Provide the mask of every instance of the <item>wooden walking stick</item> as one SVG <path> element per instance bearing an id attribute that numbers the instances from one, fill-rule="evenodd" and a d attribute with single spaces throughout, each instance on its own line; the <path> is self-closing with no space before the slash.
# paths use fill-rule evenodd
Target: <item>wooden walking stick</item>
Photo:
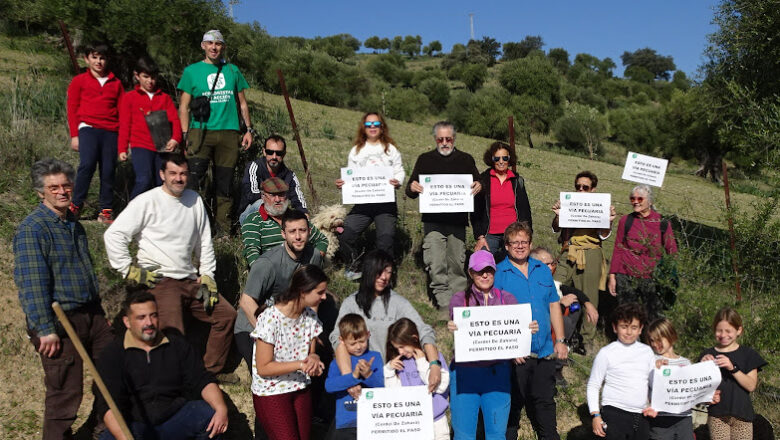
<path id="1" fill-rule="evenodd" d="M 93 376 L 95 383 L 108 404 L 120 427 L 127 440 L 133 440 L 133 437 L 124 419 L 115 402 L 106 387 L 94 364 L 85 349 L 76 332 L 59 303 L 56 301 L 52 303 L 52 308 L 65 329 L 68 336 L 72 341 L 84 364 Z"/>

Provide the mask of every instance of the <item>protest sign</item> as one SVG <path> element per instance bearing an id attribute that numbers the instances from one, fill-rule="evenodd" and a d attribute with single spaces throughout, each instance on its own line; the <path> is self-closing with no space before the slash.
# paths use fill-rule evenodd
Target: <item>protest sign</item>
<path id="1" fill-rule="evenodd" d="M 433 417 L 432 396 L 428 392 L 426 386 L 408 386 L 395 388 L 364 388 L 357 403 L 357 440 L 396 440 L 400 438 L 417 439 L 433 439 Z"/>
<path id="2" fill-rule="evenodd" d="M 441 174 L 425 175 L 421 174 L 419 177 L 419 182 L 423 187 L 423 191 L 419 197 L 419 213 L 474 212 L 473 204 L 474 200 L 471 194 L 471 186 L 473 182 L 473 176 L 469 174 Z"/>
<path id="3" fill-rule="evenodd" d="M 529 355 L 531 347 L 531 331 L 528 326 L 532 320 L 532 314 L 530 304 L 471 307 L 457 307 L 453 309 L 453 317 L 458 329 L 454 332 L 455 346 L 455 357 L 458 362 L 465 362 L 483 360 L 511 359 Z"/>
<path id="4" fill-rule="evenodd" d="M 662 186 L 668 164 L 668 160 L 640 154 L 632 152 L 628 152 L 622 177 L 622 179 L 639 183 L 643 183 L 658 187 Z"/>
<path id="5" fill-rule="evenodd" d="M 610 228 L 609 216 L 610 216 L 611 195 L 607 193 L 573 192 L 560 192 L 560 203 L 559 226 L 569 228 L 589 228 L 606 229 Z"/>
<path id="6" fill-rule="evenodd" d="M 359 204 L 374 203 L 395 202 L 395 187 L 388 182 L 394 178 L 393 169 L 390 167 L 364 167 L 360 168 L 341 168 L 341 179 L 345 181 L 342 190 L 342 204 Z"/>
<path id="7" fill-rule="evenodd" d="M 706 403 L 712 401 L 713 395 L 721 381 L 720 368 L 712 361 L 706 361 L 683 367 L 671 366 L 664 366 L 654 371 L 651 406 L 654 410 L 672 413 L 683 413 L 699 403 Z"/>

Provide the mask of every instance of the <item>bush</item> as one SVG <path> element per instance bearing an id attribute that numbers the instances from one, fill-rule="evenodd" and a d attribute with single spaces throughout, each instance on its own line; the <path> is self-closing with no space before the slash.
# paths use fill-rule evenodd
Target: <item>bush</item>
<path id="1" fill-rule="evenodd" d="M 557 139 L 568 146 L 575 148 L 586 148 L 592 160 L 596 156 L 602 140 L 606 134 L 606 118 L 602 115 L 594 108 L 579 104 L 574 103 L 566 107 L 564 111 L 564 115 L 553 124 L 553 130 Z"/>
<path id="2" fill-rule="evenodd" d="M 464 82 L 469 91 L 474 92 L 482 87 L 487 77 L 487 67 L 483 64 L 469 64 L 464 66 L 460 73 L 460 80 Z"/>
<path id="3" fill-rule="evenodd" d="M 560 74 L 545 57 L 532 56 L 509 62 L 502 66 L 499 73 L 499 81 L 502 86 L 511 93 L 517 95 L 530 95 L 544 102 L 556 105 L 560 102 Z"/>
<path id="4" fill-rule="evenodd" d="M 429 105 L 428 98 L 423 94 L 412 89 L 398 88 L 394 88 L 385 94 L 385 116 L 396 119 L 412 122 L 427 114 Z"/>
<path id="5" fill-rule="evenodd" d="M 507 120 L 511 113 L 509 109 L 509 97 L 502 89 L 494 87 L 486 87 L 473 94 L 462 90 L 453 94 L 447 107 L 447 117 L 461 131 L 469 134 L 496 139 L 506 140 L 508 136 Z"/>
<path id="6" fill-rule="evenodd" d="M 654 153 L 661 149 L 664 143 L 664 139 L 657 125 L 657 121 L 659 110 L 651 106 L 640 107 L 635 105 L 625 107 L 613 110 L 609 114 L 610 138 L 615 141 L 623 144 L 633 151 L 645 153 Z"/>
<path id="7" fill-rule="evenodd" d="M 417 90 L 426 95 L 430 103 L 431 110 L 436 113 L 440 112 L 445 109 L 450 97 L 450 88 L 446 81 L 436 78 L 428 78 L 423 81 L 417 86 Z"/>

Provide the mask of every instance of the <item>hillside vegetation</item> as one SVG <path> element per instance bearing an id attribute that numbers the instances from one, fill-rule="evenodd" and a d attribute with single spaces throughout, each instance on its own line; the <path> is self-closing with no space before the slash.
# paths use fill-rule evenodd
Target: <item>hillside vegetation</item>
<path id="1" fill-rule="evenodd" d="M 68 148 L 64 109 L 65 90 L 70 76 L 63 51 L 40 37 L 26 38 L 0 36 L 0 82 L 8 92 L 0 96 L 0 256 L 0 394 L 0 438 L 23 439 L 38 436 L 43 404 L 43 384 L 39 360 L 28 342 L 12 276 L 11 238 L 16 225 L 37 202 L 27 177 L 30 164 L 46 156 L 60 157 L 75 165 L 79 157 Z M 672 164 L 662 189 L 658 190 L 657 207 L 664 215 L 676 216 L 675 231 L 681 244 L 681 285 L 678 303 L 670 314 L 683 335 L 679 352 L 695 358 L 701 349 L 714 343 L 708 324 L 717 307 L 736 303 L 729 255 L 722 187 L 694 176 L 685 164 Z M 737 243 L 744 300 L 737 306 L 746 318 L 745 343 L 757 348 L 771 364 L 761 374 L 761 384 L 753 399 L 758 412 L 778 427 L 778 344 L 776 320 L 780 310 L 774 298 L 778 277 L 770 268 L 777 267 L 776 247 L 779 234 L 776 199 L 732 192 L 732 202 L 741 209 L 737 214 Z M 561 190 L 570 190 L 574 173 L 588 168 L 599 176 L 599 191 L 611 193 L 619 214 L 630 212 L 627 199 L 632 183 L 621 180 L 622 166 L 524 146 L 518 146 L 518 172 L 525 177 L 536 227 L 535 243 L 555 248 L 555 237 L 547 226 L 553 216 L 549 208 Z M 361 112 L 292 100 L 317 194 L 322 204 L 339 203 L 339 195 L 333 183 L 345 161 Z M 428 322 L 435 323 L 442 349 L 451 357 L 451 338 L 436 317 L 426 296 L 426 280 L 419 257 L 422 234 L 417 202 L 400 197 L 397 252 L 401 257 L 396 284 L 397 290 L 409 298 Z M 572 367 L 565 370 L 570 387 L 558 393 L 559 429 L 570 438 L 587 438 L 589 422 L 584 412 L 584 387 L 593 353 L 585 357 L 573 355 Z M 254 90 L 248 93 L 256 125 L 263 135 L 278 131 L 289 140 L 287 162 L 300 176 L 303 172 L 281 96 Z M 123 282 L 108 267 L 102 240 L 103 227 L 92 221 L 85 221 L 107 311 L 113 315 L 123 290 Z M 234 299 L 247 274 L 238 239 L 216 244 L 219 288 L 227 298 Z M 433 147 L 430 129 L 431 117 L 419 124 L 390 119 L 389 127 L 404 158 L 408 174 L 417 155 Z M 232 405 L 230 439 L 248 438 L 253 415 L 246 368 L 240 363 L 237 372 L 244 378 L 243 384 L 224 387 Z M 479 161 L 490 139 L 459 133 L 457 147 L 473 155 Z M 353 291 L 356 286 L 332 271 L 331 291 L 341 299 Z M 87 392 L 77 427 L 88 412 L 91 399 Z M 527 422 L 520 432 L 525 439 L 533 435 Z M 550 138 L 533 135 L 533 142 L 540 145 Z M 604 244 L 610 254 L 614 237 Z M 257 153 L 256 145 L 242 161 Z"/>

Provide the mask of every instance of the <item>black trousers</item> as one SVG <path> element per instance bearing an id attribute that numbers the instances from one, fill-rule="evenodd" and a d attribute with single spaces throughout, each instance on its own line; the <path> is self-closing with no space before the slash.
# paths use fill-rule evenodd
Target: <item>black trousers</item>
<path id="1" fill-rule="evenodd" d="M 602 418 L 607 425 L 606 434 L 606 439 L 611 440 L 649 440 L 649 421 L 640 413 L 633 413 L 611 406 L 604 406 L 601 410 Z"/>
<path id="2" fill-rule="evenodd" d="M 524 364 L 515 365 L 511 405 L 506 435 L 506 440 L 517 440 L 517 434 L 522 409 L 525 409 L 539 440 L 561 440 L 557 430 L 556 405 L 554 399 L 556 389 L 554 376 L 556 367 L 556 361 L 552 359 L 545 359 L 527 358 Z"/>

